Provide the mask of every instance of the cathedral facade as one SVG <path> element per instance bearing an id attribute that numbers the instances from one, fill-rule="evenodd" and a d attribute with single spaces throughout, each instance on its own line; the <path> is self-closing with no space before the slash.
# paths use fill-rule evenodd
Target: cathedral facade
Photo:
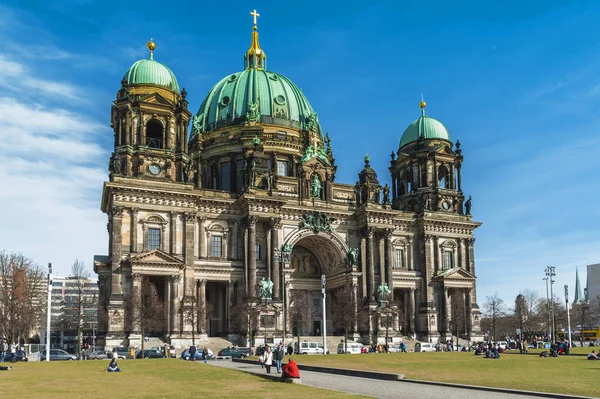
<path id="1" fill-rule="evenodd" d="M 135 62 L 124 76 L 111 111 L 111 124 L 114 131 L 114 149 L 109 164 L 109 181 L 104 183 L 101 210 L 108 215 L 109 255 L 95 257 L 94 270 L 98 274 L 100 290 L 99 338 L 108 346 L 138 345 L 144 330 L 132 304 L 150 284 L 164 309 L 162 324 L 152 330 L 174 344 L 188 344 L 193 337 L 244 335 L 244 323 L 239 323 L 241 308 L 248 312 L 246 334 L 257 333 L 266 341 L 282 336 L 345 333 L 366 343 L 382 338 L 384 329 L 389 340 L 409 335 L 421 340 L 444 339 L 455 336 L 472 339 L 480 334 L 476 286 L 473 231 L 481 224 L 472 220 L 470 198 L 465 202 L 462 186 L 460 142 L 452 143 L 447 129 L 439 122 L 425 115 L 425 102 L 421 102 L 421 116 L 407 127 L 390 159 L 391 186 L 381 185 L 367 155 L 356 185 L 336 182 L 337 168 L 330 136 L 322 132 L 317 114 L 299 88 L 288 77 L 268 70 L 265 52 L 260 48 L 256 23 L 242 71 L 225 77 L 211 89 L 194 117 L 188 108 L 187 94 L 169 68 L 153 59 L 154 43 L 149 41 L 150 58 Z M 259 285 L 266 282 L 273 287 L 268 296 L 259 294 Z M 344 301 L 353 306 L 338 306 L 342 289 L 350 295 Z M 322 291 L 326 293 L 326 326 L 323 322 Z M 339 312 L 350 313 L 351 322 L 340 322 Z M 251 322 L 249 309 L 257 312 L 256 326 Z M 190 308 L 198 317 L 186 317 Z"/>

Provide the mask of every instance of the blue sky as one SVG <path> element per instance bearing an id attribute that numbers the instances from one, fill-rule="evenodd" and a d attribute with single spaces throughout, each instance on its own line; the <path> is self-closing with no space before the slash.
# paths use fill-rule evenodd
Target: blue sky
<path id="1" fill-rule="evenodd" d="M 157 45 L 154 58 L 171 68 L 186 91 L 194 114 L 208 91 L 223 76 L 242 69 L 252 25 L 251 9 L 258 9 L 260 42 L 268 57 L 268 69 L 284 74 L 300 86 L 318 114 L 322 128 L 330 134 L 338 168 L 337 181 L 354 184 L 367 151 L 382 182 L 389 182 L 389 154 L 397 149 L 402 132 L 419 114 L 420 93 L 426 97 L 428 115 L 444 122 L 454 140 L 461 140 L 464 155 L 463 190 L 473 197 L 473 218 L 484 223 L 475 233 L 479 304 L 497 291 L 509 306 L 520 291 L 531 289 L 545 293 L 544 270 L 549 264 L 557 267 L 555 291 L 562 295 L 564 283 L 573 289 L 576 264 L 585 285 L 585 264 L 600 262 L 600 210 L 595 203 L 600 193 L 595 173 L 599 136 L 600 74 L 600 31 L 596 29 L 600 5 L 587 1 L 519 1 L 475 2 L 471 1 L 385 2 L 192 2 L 120 2 L 76 0 L 68 1 L 4 1 L 0 10 L 0 207 L 3 211 L 0 248 L 22 252 L 43 265 L 51 261 L 63 276 L 77 257 L 91 268 L 93 255 L 107 253 L 106 216 L 99 211 L 101 192 L 113 141 L 109 125 L 110 107 L 126 70 L 136 60 L 147 57 L 146 43 L 151 34 Z"/>

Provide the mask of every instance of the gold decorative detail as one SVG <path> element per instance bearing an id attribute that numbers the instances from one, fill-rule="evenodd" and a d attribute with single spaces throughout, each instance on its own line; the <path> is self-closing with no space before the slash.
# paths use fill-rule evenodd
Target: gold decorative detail
<path id="1" fill-rule="evenodd" d="M 421 94 L 421 100 L 420 105 L 419 105 L 422 111 L 422 115 L 424 116 L 425 114 L 426 102 L 424 101 L 423 94 Z"/>
<path id="2" fill-rule="evenodd" d="M 256 26 L 257 22 L 257 17 L 258 17 L 261 15 L 256 12 L 256 8 L 253 12 L 250 12 L 250 15 L 252 15 L 254 19 L 254 26 Z"/>
<path id="3" fill-rule="evenodd" d="M 150 52 L 150 58 L 152 61 L 153 57 L 153 51 L 155 50 L 156 46 L 152 39 L 152 37 L 148 43 L 147 42 L 147 47 Z"/>
<path id="4" fill-rule="evenodd" d="M 245 56 L 245 68 L 264 69 L 266 68 L 266 55 L 262 49 L 260 48 L 257 29 L 256 19 L 259 15 L 255 10 L 250 13 L 254 18 L 254 24 L 252 34 L 252 38 L 251 45 Z"/>

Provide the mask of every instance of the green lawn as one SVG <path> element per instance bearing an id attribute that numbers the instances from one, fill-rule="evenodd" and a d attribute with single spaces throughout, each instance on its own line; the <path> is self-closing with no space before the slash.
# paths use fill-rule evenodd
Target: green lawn
<path id="1" fill-rule="evenodd" d="M 332 355 L 320 356 L 314 355 L 294 356 L 298 364 L 322 365 L 333 367 L 369 370 L 404 374 L 406 379 L 413 379 L 516 389 L 597 397 L 599 393 L 598 388 L 598 379 L 600 375 L 600 361 L 588 361 L 585 356 L 563 356 L 556 358 L 541 358 L 536 354 L 525 355 L 505 353 L 498 359 L 486 359 L 469 352 L 433 352 L 429 353 L 400 353 L 378 354 Z M 574 348 L 581 352 L 586 352 L 587 348 Z"/>
<path id="2" fill-rule="evenodd" d="M 295 398 L 362 398 L 355 396 L 300 385 L 279 383 L 244 373 L 213 366 L 207 366 L 199 362 L 188 362 L 177 359 L 146 359 L 144 360 L 120 360 L 119 365 L 124 372 L 118 373 L 104 373 L 108 361 L 35 362 L 14 364 L 11 371 L 0 371 L 1 394 L 3 398 L 54 399 L 92 399 L 101 398 L 156 399 L 195 399 L 203 397 L 252 398 L 279 398 L 284 399 Z"/>

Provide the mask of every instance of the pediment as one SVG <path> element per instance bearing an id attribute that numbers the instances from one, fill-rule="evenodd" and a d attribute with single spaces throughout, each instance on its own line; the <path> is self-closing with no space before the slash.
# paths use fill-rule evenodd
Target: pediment
<path id="1" fill-rule="evenodd" d="M 444 280 L 465 281 L 473 281 L 477 278 L 474 275 L 464 269 L 460 268 L 454 268 L 452 269 L 445 270 L 436 275 L 436 278 Z"/>
<path id="2" fill-rule="evenodd" d="M 155 264 L 184 265 L 183 261 L 164 252 L 160 250 L 156 249 L 151 251 L 142 253 L 132 257 L 127 261 L 133 265 L 138 264 L 146 264 L 150 263 Z"/>
<path id="3" fill-rule="evenodd" d="M 173 104 L 158 93 L 152 93 L 142 97 L 141 97 L 139 101 L 141 102 L 157 104 L 166 105 L 171 105 Z"/>

